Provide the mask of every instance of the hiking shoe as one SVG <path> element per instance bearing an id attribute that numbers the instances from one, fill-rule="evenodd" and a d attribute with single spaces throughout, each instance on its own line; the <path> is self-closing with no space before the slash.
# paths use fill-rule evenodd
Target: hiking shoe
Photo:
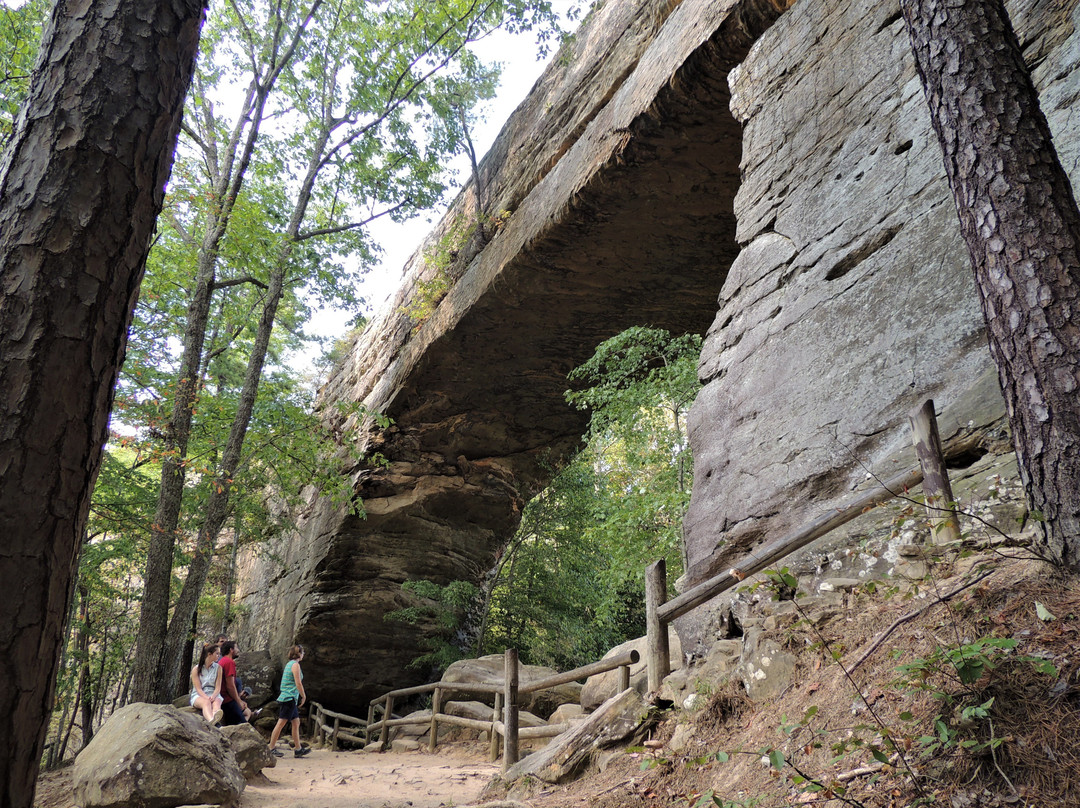
<path id="1" fill-rule="evenodd" d="M 294 751 L 294 755 L 297 759 L 306 755 L 311 751 L 310 747 L 302 747 Z"/>
<path id="2" fill-rule="evenodd" d="M 281 751 L 277 749 L 274 749 L 270 750 L 272 755 L 280 758 L 285 756 L 284 752 Z"/>
<path id="3" fill-rule="evenodd" d="M 219 724 L 222 720 L 224 715 L 223 710 L 219 708 L 215 713 L 210 723 L 213 725 Z"/>

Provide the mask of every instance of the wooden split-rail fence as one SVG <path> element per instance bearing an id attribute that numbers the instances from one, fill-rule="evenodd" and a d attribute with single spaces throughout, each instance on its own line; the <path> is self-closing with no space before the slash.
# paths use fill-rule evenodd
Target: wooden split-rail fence
<path id="1" fill-rule="evenodd" d="M 313 702 L 311 711 L 312 733 L 318 742 L 329 742 L 334 749 L 341 738 L 368 744 L 377 732 L 382 749 L 389 745 L 389 730 L 396 726 L 429 724 L 429 750 L 435 751 L 440 722 L 485 732 L 489 735 L 491 761 L 498 759 L 500 735 L 503 740 L 503 771 L 519 760 L 519 739 L 554 737 L 569 728 L 568 724 L 518 728 L 519 698 L 524 695 L 620 668 L 620 692 L 630 687 L 630 666 L 640 661 L 637 650 L 520 686 L 517 650 L 509 648 L 504 654 L 504 679 L 497 683 L 439 682 L 391 691 L 371 701 L 367 720 L 330 711 Z M 646 665 L 649 691 L 656 691 L 671 670 L 667 625 L 754 574 L 766 569 L 786 556 L 859 516 L 871 507 L 908 492 L 921 483 L 934 538 L 941 543 L 959 538 L 959 526 L 955 512 L 932 400 L 928 400 L 908 414 L 920 468 L 913 468 L 882 482 L 878 486 L 795 531 L 776 539 L 738 561 L 729 571 L 719 574 L 668 601 L 665 561 L 659 560 L 646 569 L 647 653 Z M 490 721 L 471 719 L 442 712 L 449 693 L 494 694 L 494 706 Z M 395 701 L 424 693 L 433 693 L 431 718 L 392 718 Z"/>
<path id="2" fill-rule="evenodd" d="M 519 739 L 554 737 L 571 728 L 568 723 L 519 728 L 520 697 L 616 669 L 620 669 L 619 692 L 630 687 L 630 667 L 641 660 L 638 651 L 632 650 L 617 656 L 521 685 L 517 650 L 509 648 L 504 655 L 504 676 L 501 682 L 453 682 L 443 681 L 391 691 L 371 701 L 367 720 L 329 710 L 312 701 L 309 715 L 311 735 L 320 744 L 327 744 L 335 750 L 340 740 L 347 740 L 368 745 L 377 734 L 382 749 L 389 745 L 389 731 L 394 726 L 429 725 L 429 752 L 437 748 L 439 724 L 447 724 L 489 733 L 490 760 L 497 760 L 499 753 L 499 736 L 503 738 L 504 770 L 519 759 Z M 442 710 L 450 693 L 493 694 L 494 704 L 491 720 L 486 721 L 449 714 Z M 432 693 L 431 717 L 393 717 L 394 704 L 407 697 Z"/>

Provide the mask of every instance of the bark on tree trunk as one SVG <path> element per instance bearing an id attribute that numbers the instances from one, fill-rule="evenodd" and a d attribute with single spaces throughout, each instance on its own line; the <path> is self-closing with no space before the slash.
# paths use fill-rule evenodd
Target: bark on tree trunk
<path id="1" fill-rule="evenodd" d="M 60 1 L 53 10 L 27 100 L 0 166 L 0 529 L 5 548 L 0 557 L 0 609 L 0 651 L 7 661 L 8 683 L 0 692 L 0 808 L 30 808 L 51 705 L 64 622 L 93 483 L 99 467 L 113 389 L 153 227 L 161 207 L 199 37 L 204 8 L 201 0 L 126 0 L 122 2 L 77 3 Z"/>
<path id="2" fill-rule="evenodd" d="M 1002 0 L 900 0 L 959 217 L 962 235 L 967 243 L 987 325 L 989 342 L 1008 410 L 1016 452 L 1031 507 L 1044 516 L 1044 549 L 1052 559 L 1073 569 L 1080 568 L 1080 294 L 1080 218 L 1069 179 L 1059 163 L 1038 98 Z"/>

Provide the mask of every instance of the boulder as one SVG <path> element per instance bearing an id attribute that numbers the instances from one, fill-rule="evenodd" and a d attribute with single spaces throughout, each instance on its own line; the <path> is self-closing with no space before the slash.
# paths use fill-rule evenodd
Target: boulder
<path id="1" fill-rule="evenodd" d="M 741 678 L 749 697 L 755 701 L 764 701 L 780 695 L 794 682 L 796 659 L 793 655 L 782 649 L 776 641 L 766 637 L 762 631 L 755 629 L 744 636 L 741 658 L 734 673 Z"/>
<path id="2" fill-rule="evenodd" d="M 696 694 L 706 692 L 727 679 L 734 671 L 740 660 L 743 643 L 738 639 L 716 641 L 705 657 L 699 663 L 674 671 L 664 679 L 660 691 L 661 697 L 671 701 L 683 709 L 691 709 L 687 702 Z"/>
<path id="3" fill-rule="evenodd" d="M 142 808 L 169 808 L 173 806 L 234 803 L 245 787 L 245 778 L 224 735 L 193 713 L 179 711 L 170 705 L 133 703 L 115 712 L 76 759 L 73 769 L 73 801 L 81 808 L 116 808 L 131 806 Z"/>
<path id="4" fill-rule="evenodd" d="M 587 711 L 592 711 L 618 692 L 620 670 L 616 669 L 602 674 L 598 674 L 587 679 L 580 696 L 580 705 Z M 631 686 L 644 696 L 647 690 L 647 638 L 644 637 L 628 641 L 612 649 L 605 655 L 604 660 L 636 649 L 640 655 L 638 663 L 630 667 L 631 679 Z M 669 626 L 669 649 L 671 671 L 678 671 L 682 666 L 683 655 L 680 640 L 673 626 Z"/>
<path id="5" fill-rule="evenodd" d="M 261 706 L 258 716 L 253 719 L 251 723 L 256 727 L 270 733 L 277 722 L 280 704 L 275 699 Z"/>
<path id="6" fill-rule="evenodd" d="M 477 659 L 461 660 L 452 664 L 441 677 L 445 682 L 502 683 L 504 675 L 504 658 L 501 654 L 481 657 Z M 569 683 L 521 696 L 521 708 L 545 719 L 562 703 L 580 703 L 582 685 L 575 683 Z M 556 675 L 556 670 L 541 666 L 521 665 L 519 671 L 519 687 Z M 494 695 L 485 694 L 476 697 L 488 704 L 493 704 Z"/>
<path id="7" fill-rule="evenodd" d="M 221 731 L 233 752 L 238 765 L 246 780 L 250 780 L 260 773 L 263 768 L 276 766 L 276 759 L 271 753 L 266 739 L 250 724 L 242 724 L 223 727 Z"/>
<path id="8" fill-rule="evenodd" d="M 579 720 L 585 717 L 585 713 L 582 707 L 577 704 L 565 704 L 556 709 L 549 719 L 550 724 L 570 723 L 568 722 Z"/>
<path id="9" fill-rule="evenodd" d="M 431 710 L 427 709 L 410 713 L 404 717 L 417 720 L 422 719 L 428 723 L 423 723 L 403 725 L 391 728 L 391 738 L 419 738 L 427 735 L 430 730 L 430 724 Z"/>
<path id="10" fill-rule="evenodd" d="M 253 651 L 244 650 L 237 665 L 237 672 L 246 688 L 250 688 L 252 692 L 248 699 L 249 706 L 253 708 L 264 705 L 275 700 L 278 694 L 278 688 L 282 673 L 284 660 L 278 660 L 271 656 L 269 650 L 262 649 Z"/>

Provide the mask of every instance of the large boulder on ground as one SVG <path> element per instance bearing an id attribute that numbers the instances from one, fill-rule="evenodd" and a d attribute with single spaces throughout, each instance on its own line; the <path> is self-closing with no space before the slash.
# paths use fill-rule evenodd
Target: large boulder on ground
<path id="1" fill-rule="evenodd" d="M 259 774 L 263 768 L 276 766 L 276 758 L 271 754 L 267 741 L 251 724 L 245 724 L 222 727 L 221 731 L 233 752 L 238 765 L 246 780 L 250 780 Z"/>
<path id="2" fill-rule="evenodd" d="M 461 660 L 452 664 L 442 676 L 442 681 L 468 683 L 502 683 L 504 676 L 504 655 L 489 655 L 475 659 Z M 579 703 L 582 685 L 575 683 L 568 683 L 521 696 L 521 708 L 545 719 L 562 703 Z M 556 675 L 558 671 L 542 666 L 521 665 L 519 669 L 519 687 Z M 493 705 L 494 696 L 489 694 L 469 694 L 474 698 Z"/>
<path id="3" fill-rule="evenodd" d="M 446 702 L 443 708 L 444 712 L 451 715 L 483 721 L 491 721 L 493 712 L 492 707 L 476 701 L 461 702 L 457 701 Z M 543 726 L 547 724 L 546 720 L 522 708 L 519 712 L 519 727 L 532 727 Z"/>
<path id="4" fill-rule="evenodd" d="M 224 735 L 193 713 L 179 711 L 170 705 L 135 703 L 116 711 L 77 757 L 73 769 L 74 803 L 82 808 L 118 808 L 132 806 L 143 808 L 170 808 L 183 805 L 228 804 L 238 799 L 245 786 L 245 778 Z"/>
<path id="5" fill-rule="evenodd" d="M 746 689 L 747 695 L 753 700 L 759 702 L 777 697 L 791 686 L 795 679 L 796 659 L 792 654 L 783 649 L 775 639 L 766 636 L 762 630 L 754 628 L 744 635 L 740 660 L 733 673 L 741 678 Z"/>
<path id="6" fill-rule="evenodd" d="M 592 676 L 587 679 L 580 695 L 580 703 L 583 709 L 590 712 L 594 710 L 618 692 L 621 672 L 618 668 L 604 673 Z M 622 643 L 609 651 L 604 657 L 605 660 L 636 649 L 639 653 L 639 663 L 630 666 L 630 685 L 642 695 L 646 693 L 648 685 L 647 668 L 647 638 L 643 637 Z M 681 644 L 673 626 L 669 626 L 669 653 L 671 670 L 675 671 L 682 667 L 683 658 Z"/>
<path id="7" fill-rule="evenodd" d="M 742 639 L 717 640 L 703 659 L 673 672 L 663 680 L 660 691 L 661 698 L 671 701 L 681 709 L 688 708 L 694 695 L 706 695 L 732 675 L 740 661 L 742 650 Z"/>

